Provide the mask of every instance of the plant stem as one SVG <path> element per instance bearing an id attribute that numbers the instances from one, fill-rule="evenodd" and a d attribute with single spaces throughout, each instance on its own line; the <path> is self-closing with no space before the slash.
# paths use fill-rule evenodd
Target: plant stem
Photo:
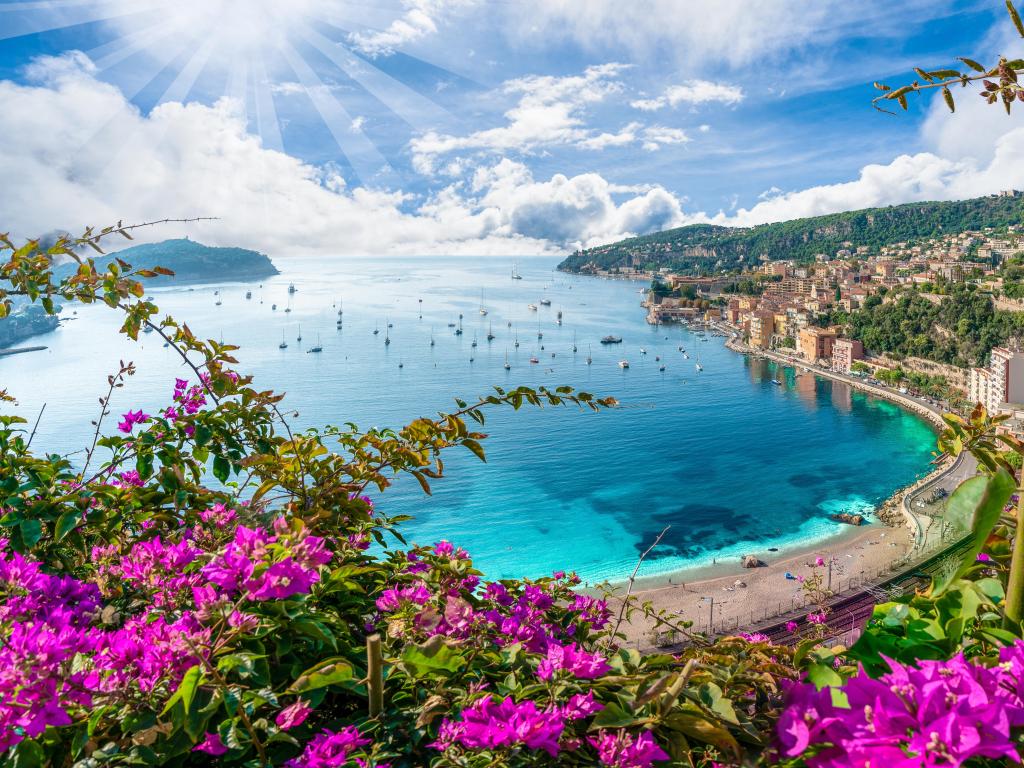
<path id="1" fill-rule="evenodd" d="M 379 716 L 383 709 L 383 664 L 381 646 L 381 638 L 379 634 L 374 634 L 367 637 L 366 641 L 367 653 L 367 682 L 369 697 L 369 714 L 371 718 Z"/>
<path id="2" fill-rule="evenodd" d="M 1021 482 L 1018 487 L 1018 498 L 1016 527 L 1005 604 L 1003 623 L 1004 628 L 1013 631 L 1019 631 L 1024 614 L 1024 470 L 1021 470 Z"/>

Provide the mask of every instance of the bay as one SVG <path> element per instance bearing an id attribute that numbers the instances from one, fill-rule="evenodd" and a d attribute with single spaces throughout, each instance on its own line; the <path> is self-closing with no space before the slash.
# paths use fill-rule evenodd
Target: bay
<path id="1" fill-rule="evenodd" d="M 929 424 L 887 402 L 851 390 L 848 386 L 730 352 L 719 338 L 702 339 L 676 326 L 650 327 L 644 320 L 637 283 L 560 274 L 551 258 L 517 258 L 521 280 L 511 280 L 512 259 L 429 258 L 275 259 L 283 274 L 259 284 L 228 283 L 152 289 L 155 303 L 203 336 L 241 345 L 239 370 L 254 374 L 258 386 L 284 392 L 300 426 L 334 424 L 398 427 L 412 419 L 455 408 L 455 395 L 471 401 L 494 387 L 569 385 L 621 401 L 622 407 L 594 414 L 572 408 L 489 412 L 486 465 L 463 450 L 447 456 L 447 475 L 427 498 L 412 479 L 403 479 L 378 502 L 390 513 L 415 516 L 405 527 L 408 539 L 425 544 L 445 538 L 466 548 L 490 578 L 543 575 L 557 569 L 576 570 L 587 582 L 627 577 L 639 555 L 667 525 L 664 541 L 645 563 L 642 575 L 662 574 L 773 547 L 785 548 L 827 539 L 841 532 L 829 512 L 869 510 L 927 470 L 935 438 Z M 184 376 L 179 358 L 153 333 L 134 343 L 116 336 L 118 315 L 105 307 L 76 307 L 62 328 L 30 342 L 48 345 L 47 351 L 0 358 L 0 385 L 19 399 L 14 411 L 33 422 L 43 403 L 47 405 L 34 445 L 44 451 L 70 453 L 87 444 L 106 379 L 121 359 L 134 361 L 139 371 L 115 396 L 114 415 L 135 407 L 153 411 L 168 404 L 175 376 Z M 600 345 L 607 333 L 623 337 L 621 345 Z M 453 333 L 461 313 L 464 334 Z M 323 353 L 306 352 L 319 341 Z"/>

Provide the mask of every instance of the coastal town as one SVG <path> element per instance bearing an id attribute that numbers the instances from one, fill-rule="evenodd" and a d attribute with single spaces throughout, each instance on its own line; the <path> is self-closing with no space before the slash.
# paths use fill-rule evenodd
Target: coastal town
<path id="1" fill-rule="evenodd" d="M 834 253 L 818 253 L 811 262 L 763 257 L 755 267 L 720 275 L 702 276 L 675 273 L 663 267 L 655 270 L 619 269 L 612 276 L 653 281 L 643 300 L 649 323 L 715 323 L 736 334 L 752 352 L 774 352 L 817 369 L 860 377 L 904 392 L 917 390 L 951 406 L 982 403 L 990 413 L 1010 416 L 1005 428 L 1024 433 L 1024 351 L 1016 338 L 987 349 L 983 365 L 959 366 L 911 355 L 888 354 L 871 348 L 849 331 L 851 314 L 899 301 L 910 294 L 938 305 L 953 286 L 963 286 L 988 299 L 996 310 L 1012 313 L 1024 312 L 1015 269 L 1024 259 L 1024 226 L 1012 226 L 966 230 L 914 242 L 898 242 L 874 248 L 847 241 Z M 1000 195 L 1018 197 L 1022 193 L 1010 190 Z"/>

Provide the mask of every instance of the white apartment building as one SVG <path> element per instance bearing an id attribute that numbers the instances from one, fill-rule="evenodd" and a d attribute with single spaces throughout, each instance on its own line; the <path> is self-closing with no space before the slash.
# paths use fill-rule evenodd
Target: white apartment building
<path id="1" fill-rule="evenodd" d="M 991 353 L 989 366 L 985 368 L 971 368 L 969 375 L 969 397 L 972 402 L 982 403 L 989 413 L 996 414 L 1013 405 L 1024 404 L 1024 352 L 996 346 Z"/>

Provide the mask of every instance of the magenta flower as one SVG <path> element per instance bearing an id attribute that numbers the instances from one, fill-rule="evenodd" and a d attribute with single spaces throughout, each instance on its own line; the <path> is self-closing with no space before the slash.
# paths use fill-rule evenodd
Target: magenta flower
<path id="1" fill-rule="evenodd" d="M 295 562 L 290 556 L 283 560 L 270 566 L 267 570 L 258 577 L 248 580 L 245 585 L 248 590 L 250 599 L 260 601 L 289 598 L 295 595 L 308 593 L 314 583 L 319 580 L 319 573 L 314 570 L 307 569 Z"/>
<path id="2" fill-rule="evenodd" d="M 635 737 L 626 730 L 615 731 L 601 730 L 595 738 L 591 737 L 587 740 L 597 749 L 600 764 L 614 768 L 650 768 L 655 761 L 666 761 L 670 759 L 669 755 L 658 746 L 650 732 L 644 731 Z"/>
<path id="3" fill-rule="evenodd" d="M 815 566 L 816 566 L 820 567 L 825 565 L 825 561 L 823 557 L 819 556 L 818 556 L 815 561 Z"/>
<path id="4" fill-rule="evenodd" d="M 797 631 L 799 625 L 796 621 L 787 621 L 785 627 L 788 632 L 793 633 Z"/>
<path id="5" fill-rule="evenodd" d="M 978 562 L 989 562 L 993 559 L 987 553 L 981 552 L 977 554 L 976 561 Z"/>
<path id="6" fill-rule="evenodd" d="M 192 752 L 202 752 L 216 756 L 226 753 L 228 749 L 223 743 L 219 734 L 207 732 L 204 741 L 194 746 Z"/>
<path id="7" fill-rule="evenodd" d="M 566 720 L 576 720 L 584 718 L 596 713 L 604 709 L 604 705 L 594 700 L 594 691 L 588 691 L 588 694 L 577 694 L 571 697 L 567 703 L 560 709 Z"/>
<path id="8" fill-rule="evenodd" d="M 787 704 L 776 727 L 781 751 L 788 757 L 798 757 L 813 746 L 815 755 L 806 757 L 809 768 L 843 768 L 890 763 L 894 766 L 958 766 L 974 758 L 1006 761 L 1009 765 L 1021 762 L 1014 738 L 1024 724 L 1024 679 L 1024 642 L 1017 640 L 1014 646 L 1001 651 L 1001 664 L 989 668 L 967 661 L 961 653 L 947 661 L 920 660 L 917 668 L 889 660 L 892 671 L 875 681 L 862 670 L 843 685 L 849 707 L 836 706 L 829 688 L 817 691 L 812 683 L 791 684 L 787 692 Z"/>
<path id="9" fill-rule="evenodd" d="M 431 746 L 443 750 L 457 741 L 467 748 L 494 748 L 524 746 L 530 749 L 542 749 L 553 757 L 557 756 L 559 749 L 558 741 L 565 727 L 564 719 L 561 713 L 538 709 L 536 702 L 527 700 L 517 704 L 510 696 L 498 702 L 490 697 L 484 697 L 462 712 L 460 721 L 443 720 L 437 741 Z"/>
<path id="10" fill-rule="evenodd" d="M 822 625 L 826 623 L 827 617 L 824 612 L 813 612 L 808 614 L 806 618 L 809 623 L 818 625 Z"/>
<path id="11" fill-rule="evenodd" d="M 431 594 L 425 583 L 420 581 L 406 587 L 386 589 L 375 602 L 379 610 L 387 612 L 393 612 L 405 605 L 413 605 L 420 606 L 424 605 L 430 600 Z"/>
<path id="12" fill-rule="evenodd" d="M 135 424 L 142 424 L 149 420 L 150 414 L 145 414 L 142 410 L 136 411 L 129 411 L 122 416 L 122 421 L 118 423 L 118 429 L 125 433 L 131 433 Z"/>
<path id="13" fill-rule="evenodd" d="M 300 699 L 281 710 L 275 719 L 276 724 L 283 730 L 287 730 L 300 725 L 305 721 L 313 710 L 304 700 Z"/>
<path id="14" fill-rule="evenodd" d="M 581 650 L 576 644 L 563 645 L 553 642 L 548 645 L 546 657 L 538 664 L 537 675 L 541 680 L 550 680 L 557 670 L 565 670 L 575 677 L 585 679 L 591 679 L 600 677 L 609 671 L 610 667 L 602 655 Z"/>
<path id="15" fill-rule="evenodd" d="M 285 768 L 337 768 L 346 764 L 349 756 L 352 752 L 370 743 L 369 739 L 362 737 L 356 727 L 348 726 L 337 732 L 325 729 L 307 743 L 302 755 L 285 763 Z"/>

